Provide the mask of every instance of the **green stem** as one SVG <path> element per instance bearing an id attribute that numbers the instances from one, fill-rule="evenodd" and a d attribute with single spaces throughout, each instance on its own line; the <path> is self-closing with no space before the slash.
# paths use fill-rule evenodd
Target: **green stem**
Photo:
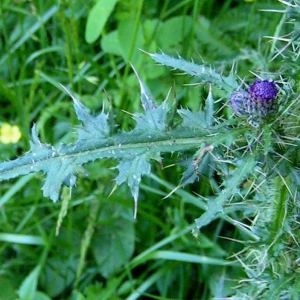
<path id="1" fill-rule="evenodd" d="M 46 163 L 53 163 L 59 159 L 62 161 L 68 161 L 71 163 L 81 165 L 90 161 L 103 158 L 111 158 L 115 159 L 128 158 L 145 153 L 170 152 L 183 151 L 198 148 L 203 142 L 217 146 L 225 142 L 229 137 L 233 140 L 234 136 L 240 136 L 245 129 L 231 129 L 230 131 L 222 129 L 216 129 L 212 131 L 187 128 L 182 128 L 157 135 L 147 133 L 147 135 L 134 131 L 118 135 L 108 138 L 104 141 L 85 143 L 79 142 L 75 144 L 66 145 L 62 145 L 57 149 L 48 145 L 41 145 L 41 149 L 30 152 L 17 159 L 6 162 L 0 163 L 0 180 L 4 180 L 16 177 L 22 175 L 43 170 Z"/>

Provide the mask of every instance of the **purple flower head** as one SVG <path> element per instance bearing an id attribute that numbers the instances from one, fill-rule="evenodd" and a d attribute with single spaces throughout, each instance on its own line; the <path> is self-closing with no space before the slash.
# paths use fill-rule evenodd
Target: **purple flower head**
<path id="1" fill-rule="evenodd" d="M 272 101 L 276 98 L 278 91 L 277 87 L 273 81 L 265 80 L 256 80 L 254 83 L 249 86 L 249 92 L 251 96 L 251 98 L 255 101 Z"/>

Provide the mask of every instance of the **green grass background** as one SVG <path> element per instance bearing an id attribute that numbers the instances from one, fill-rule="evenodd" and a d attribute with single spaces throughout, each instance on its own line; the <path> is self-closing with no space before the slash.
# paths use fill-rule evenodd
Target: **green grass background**
<path id="1" fill-rule="evenodd" d="M 2 161 L 13 158 L 29 149 L 30 127 L 35 123 L 42 141 L 53 144 L 72 142 L 75 138 L 75 128 L 78 124 L 71 102 L 56 86 L 60 82 L 79 95 L 82 102 L 94 112 L 109 108 L 114 116 L 111 120 L 116 131 L 130 129 L 134 125 L 129 113 L 140 110 L 139 87 L 129 63 L 134 65 L 157 99 L 164 99 L 170 88 L 179 105 L 194 110 L 202 109 L 207 90 L 195 80 L 157 65 L 143 52 L 162 52 L 207 63 L 228 71 L 234 63 L 241 77 L 250 75 L 249 71 L 268 64 L 268 54 L 273 42 L 265 36 L 275 35 L 281 15 L 260 10 L 281 8 L 279 1 L 187 0 L 119 0 L 99 34 L 87 30 L 87 22 L 96 1 L 71 0 L 51 1 L 18 1 L 2 0 L 0 4 L 0 121 L 18 125 L 22 132 L 22 139 L 16 144 L 0 145 L 0 156 Z M 180 181 L 182 166 L 173 164 L 172 156 L 168 156 L 162 166 L 158 163 L 153 166 L 153 175 L 143 179 L 137 221 L 132 218 L 133 203 L 126 185 L 119 188 L 111 195 L 115 171 L 113 162 L 95 162 L 85 167 L 71 196 L 67 188 L 62 191 L 61 201 L 55 204 L 43 197 L 40 189 L 42 176 L 27 176 L 0 184 L 0 299 L 187 299 L 221 299 L 231 293 L 246 276 L 241 266 L 230 257 L 242 249 L 243 239 L 234 228 L 220 220 L 213 222 L 196 238 L 191 233 L 194 221 L 203 211 L 197 197 L 209 195 L 213 187 L 205 178 L 189 187 L 179 190 L 169 198 L 162 200 Z M 61 204 L 68 205 L 67 214 L 63 219 L 62 215 L 66 210 Z M 276 61 L 270 68 L 277 69 Z"/>

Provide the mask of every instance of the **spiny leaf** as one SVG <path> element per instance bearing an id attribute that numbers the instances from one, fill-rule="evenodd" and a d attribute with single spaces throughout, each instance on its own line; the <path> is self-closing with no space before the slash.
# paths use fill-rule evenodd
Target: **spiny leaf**
<path id="1" fill-rule="evenodd" d="M 136 76 L 140 86 L 141 100 L 142 105 L 144 109 L 144 111 L 151 110 L 153 110 L 156 106 L 155 101 L 150 91 L 146 85 L 144 83 L 137 72 L 133 65 L 131 65 L 132 68 Z"/>
<path id="2" fill-rule="evenodd" d="M 156 131 L 165 131 L 167 124 L 167 114 L 169 110 L 168 103 L 164 102 L 156 108 L 150 110 L 146 110 L 143 114 L 138 113 L 134 114 L 134 118 L 136 122 L 136 125 L 135 130 L 138 131 L 149 131 L 147 132 Z"/>
<path id="3" fill-rule="evenodd" d="M 54 201 L 58 200 L 62 186 L 66 185 L 70 187 L 75 186 L 77 170 L 84 164 L 98 159 L 111 158 L 120 162 L 117 166 L 119 173 L 116 179 L 117 186 L 126 182 L 130 189 L 135 202 L 135 210 L 134 215 L 136 215 L 139 187 L 142 176 L 150 174 L 150 160 L 160 160 L 161 153 L 168 152 L 183 151 L 196 148 L 203 144 L 216 146 L 225 142 L 229 145 L 228 140 L 234 140 L 233 136 L 238 135 L 246 129 L 232 129 L 228 131 L 225 125 L 218 128 L 212 126 L 212 110 L 213 100 L 210 94 L 207 99 L 204 112 L 192 113 L 186 110 L 180 110 L 179 114 L 184 119 L 177 127 L 170 129 L 168 125 L 168 114 L 171 109 L 166 99 L 160 105 L 156 105 L 154 100 L 146 85 L 142 82 L 136 72 L 141 90 L 141 99 L 145 112 L 133 114 L 133 118 L 136 122 L 136 127 L 128 132 L 111 135 L 107 120 L 108 116 L 103 111 L 97 116 L 91 115 L 88 110 L 67 88 L 60 86 L 73 100 L 73 104 L 78 118 L 82 123 L 78 130 L 78 138 L 74 144 L 62 144 L 56 147 L 42 143 L 38 137 L 35 126 L 33 126 L 29 152 L 14 160 L 0 163 L 0 181 L 35 172 L 43 172 L 46 178 L 42 188 L 44 196 L 48 197 Z M 183 180 L 188 183 L 192 178 Z"/>
<path id="4" fill-rule="evenodd" d="M 94 141 L 94 143 L 84 144 L 78 142 L 68 145 L 62 145 L 57 149 L 48 145 L 41 144 L 41 151 L 31 151 L 14 160 L 0 163 L 0 180 L 5 180 L 30 173 L 42 171 L 47 172 L 53 163 L 62 171 L 62 166 L 68 168 L 64 179 L 69 179 L 70 172 L 83 164 L 99 159 L 107 158 L 122 159 L 129 159 L 146 153 L 150 153 L 152 157 L 157 157 L 157 153 L 181 151 L 197 148 L 202 142 L 213 143 L 217 146 L 227 140 L 230 135 L 240 135 L 241 129 L 228 131 L 225 131 L 219 128 L 208 131 L 202 131 L 204 129 L 194 128 L 192 132 L 189 128 L 179 127 L 171 131 L 163 132 L 158 131 L 155 136 L 153 131 L 149 137 L 148 132 L 133 131 L 116 135 L 111 137 L 104 141 Z M 74 168 L 69 169 L 68 164 L 74 165 Z M 59 163 L 54 162 L 59 161 Z"/>
<path id="5" fill-rule="evenodd" d="M 45 148 L 47 148 L 46 146 L 42 144 L 38 136 L 36 128 L 36 124 L 34 124 L 31 130 L 31 134 L 30 147 L 32 151 L 39 151 Z"/>
<path id="6" fill-rule="evenodd" d="M 196 219 L 195 221 L 197 229 L 200 230 L 204 226 L 208 225 L 210 223 L 223 213 L 223 207 L 227 200 L 234 196 L 239 190 L 239 186 L 245 179 L 248 175 L 252 173 L 256 165 L 255 158 L 250 156 L 243 160 L 239 161 L 238 166 L 233 175 L 229 179 L 225 181 L 224 185 L 225 187 L 218 196 L 214 199 L 209 199 L 207 204 L 207 208 L 203 215 Z"/>
<path id="7" fill-rule="evenodd" d="M 206 99 L 205 106 L 203 112 L 203 113 L 205 117 L 205 123 L 206 123 L 208 127 L 213 125 L 214 121 L 213 115 L 214 113 L 214 99 L 212 95 L 212 93 L 211 86 L 210 86 L 208 95 Z"/>
<path id="8" fill-rule="evenodd" d="M 59 197 L 59 193 L 61 188 L 65 181 L 69 184 L 73 182 L 73 186 L 75 184 L 74 180 L 70 180 L 71 176 L 73 178 L 75 177 L 74 173 L 75 169 L 73 162 L 72 164 L 72 159 L 63 159 L 61 158 L 54 161 L 49 162 L 44 165 L 43 170 L 46 174 L 46 179 L 44 184 L 42 188 L 44 197 L 49 197 L 52 201 L 57 201 Z"/>
<path id="9" fill-rule="evenodd" d="M 60 85 L 63 89 L 73 100 L 74 106 L 75 111 L 78 118 L 82 123 L 82 127 L 78 127 L 78 140 L 82 142 L 93 141 L 98 140 L 96 141 L 104 140 L 108 137 L 110 132 L 109 128 L 108 119 L 108 114 L 106 114 L 102 111 L 101 113 L 96 116 L 91 115 L 88 109 L 78 100 L 76 96 L 71 93 L 67 88 L 62 85 Z"/>
<path id="10" fill-rule="evenodd" d="M 185 109 L 179 109 L 178 112 L 181 117 L 183 121 L 183 126 L 186 127 L 196 128 L 200 127 L 204 128 L 208 128 L 213 125 L 213 108 L 214 100 L 211 93 L 211 90 L 210 90 L 205 102 L 205 106 L 203 110 L 204 111 L 195 112 Z"/>
<path id="11" fill-rule="evenodd" d="M 33 159 L 32 171 L 43 171 L 46 175 L 46 179 L 44 183 L 42 188 L 44 196 L 49 198 L 54 201 L 58 200 L 61 187 L 64 183 L 70 186 L 74 186 L 76 181 L 74 165 L 72 163 L 72 159 L 68 158 L 63 159 L 59 157 L 59 150 L 53 147 L 41 143 L 37 135 L 35 124 L 32 129 L 31 152 Z M 42 164 L 34 164 L 34 157 L 39 158 L 43 153 L 46 157 L 50 157 Z M 54 160 L 49 158 L 58 156 L 58 159 Z"/>
<path id="12" fill-rule="evenodd" d="M 137 212 L 137 207 L 139 191 L 139 187 L 142 175 L 149 175 L 151 171 L 151 166 L 147 159 L 147 155 L 143 154 L 135 157 L 131 160 L 122 160 L 118 165 L 119 174 L 116 178 L 116 183 L 119 185 L 126 181 L 131 191 L 132 197 L 133 195 L 135 205 L 134 210 L 134 218 L 136 218 Z"/>
<path id="13" fill-rule="evenodd" d="M 141 99 L 141 103 L 144 109 L 144 113 L 138 113 L 134 114 L 134 118 L 136 122 L 135 130 L 146 131 L 150 132 L 154 130 L 165 131 L 167 124 L 167 116 L 169 109 L 166 99 L 162 104 L 157 107 L 154 99 L 150 91 L 143 81 L 140 78 L 137 72 L 133 66 L 133 69 L 138 80 L 140 87 Z"/>
<path id="14" fill-rule="evenodd" d="M 176 58 L 172 57 L 165 54 L 153 53 L 148 53 L 152 59 L 161 64 L 175 69 L 180 70 L 189 75 L 198 77 L 202 82 L 214 84 L 219 87 L 230 93 L 234 90 L 238 88 L 238 84 L 233 76 L 223 76 L 218 73 L 210 67 L 208 66 L 196 64 L 192 62 L 189 62 L 181 58 L 182 57 Z"/>

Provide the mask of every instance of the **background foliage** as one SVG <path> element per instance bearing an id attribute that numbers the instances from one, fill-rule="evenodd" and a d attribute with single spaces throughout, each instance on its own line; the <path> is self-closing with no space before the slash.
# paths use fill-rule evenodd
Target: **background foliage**
<path id="1" fill-rule="evenodd" d="M 299 279 L 299 259 L 297 219 L 299 193 L 295 187 L 299 179 L 299 119 L 290 117 L 289 122 L 291 146 L 288 151 L 281 150 L 282 142 L 275 150 L 287 159 L 278 166 L 279 176 L 244 178 L 253 172 L 254 162 L 250 157 L 242 158 L 244 145 L 238 144 L 235 151 L 228 149 L 225 158 L 233 161 L 214 172 L 213 163 L 207 155 L 200 181 L 176 190 L 170 197 L 163 199 L 180 183 L 184 169 L 193 153 L 176 153 L 165 156 L 163 163 L 155 162 L 152 166 L 152 175 L 143 178 L 140 191 L 138 216 L 135 222 L 132 216 L 133 206 L 129 189 L 124 185 L 112 192 L 114 186 L 115 164 L 110 161 L 96 161 L 79 171 L 81 176 L 71 194 L 67 187 L 63 188 L 60 201 L 54 204 L 43 197 L 40 189 L 42 176 L 32 174 L 7 182 L 1 182 L 0 191 L 1 218 L 0 249 L 0 299 L 139 299 L 203 299 L 233 297 L 237 299 L 297 299 L 300 292 Z M 141 111 L 139 85 L 130 63 L 134 65 L 156 99 L 164 100 L 171 87 L 170 97 L 177 106 L 195 111 L 204 110 L 210 96 L 208 86 L 200 85 L 197 78 L 175 73 L 154 63 L 141 49 L 148 52 L 162 52 L 211 65 L 225 73 L 229 73 L 233 66 L 240 80 L 260 75 L 275 74 L 276 78 L 288 78 L 297 95 L 299 91 L 299 3 L 290 1 L 296 8 L 286 11 L 290 7 L 278 1 L 189 1 L 154 0 L 84 1 L 13 1 L 5 0 L 0 2 L 0 54 L 0 122 L 18 125 L 23 137 L 16 143 L 0 144 L 1 161 L 11 159 L 29 150 L 31 128 L 34 123 L 42 141 L 56 145 L 75 141 L 78 122 L 69 98 L 56 87 L 60 83 L 80 95 L 80 100 L 95 113 L 108 110 L 114 115 L 109 121 L 116 132 L 133 129 L 134 123 L 130 113 Z M 229 196 L 234 185 L 240 194 L 240 199 L 227 208 L 228 214 L 215 220 L 211 215 L 209 225 L 193 235 L 194 221 L 203 224 L 204 210 L 215 214 L 222 197 L 215 197 L 207 209 L 205 200 L 220 192 L 220 183 Z M 213 87 L 216 120 L 231 119 L 232 113 L 227 106 L 223 90 Z M 265 154 L 273 147 L 272 132 L 265 130 L 260 151 Z M 277 156 L 267 156 L 262 161 L 271 168 Z M 256 139 L 257 130 L 245 137 L 250 141 Z M 291 113 L 296 117 L 299 110 L 299 104 Z M 254 173 L 262 173 L 267 170 L 262 167 Z M 265 187 L 259 190 L 260 181 Z M 223 182 L 223 175 L 229 175 Z"/>

